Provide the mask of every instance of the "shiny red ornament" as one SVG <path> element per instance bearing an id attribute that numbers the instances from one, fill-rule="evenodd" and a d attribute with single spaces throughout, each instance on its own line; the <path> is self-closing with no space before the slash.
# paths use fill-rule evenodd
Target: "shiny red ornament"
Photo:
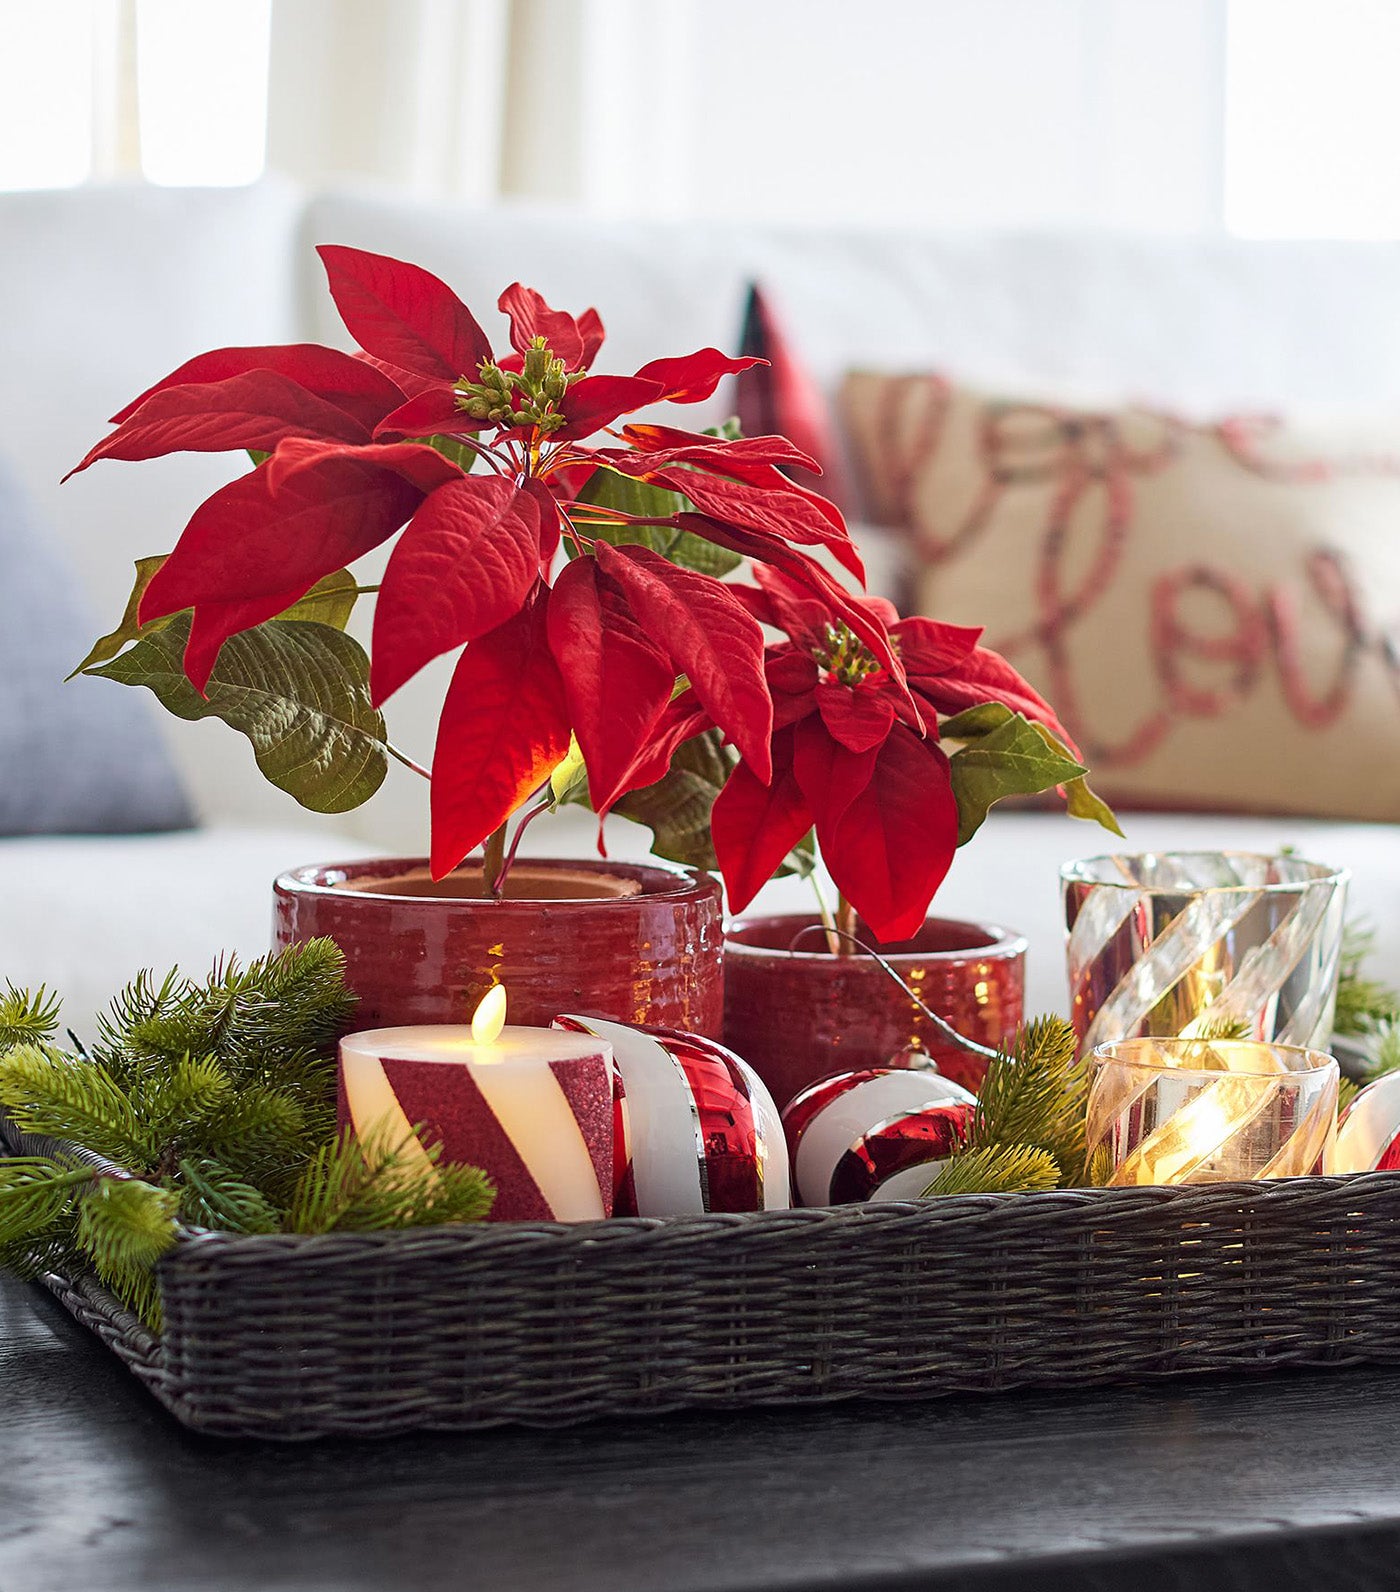
<path id="1" fill-rule="evenodd" d="M 1324 1169 L 1329 1174 L 1400 1170 L 1400 1073 L 1389 1073 L 1382 1076 L 1359 1091 L 1341 1117 L 1335 1140 L 1327 1152 Z"/>
<path id="2" fill-rule="evenodd" d="M 776 1104 L 759 1078 L 741 1058 L 710 1038 L 658 1028 L 640 1028 L 592 1016 L 556 1016 L 553 1027 L 604 1039 L 612 1048 L 621 1085 L 617 1112 L 615 1215 L 660 1216 L 787 1209 L 790 1203 L 788 1154 L 783 1126 Z"/>
<path id="3" fill-rule="evenodd" d="M 935 1071 L 877 1068 L 837 1074 L 814 1083 L 791 1100 L 783 1112 L 798 1204 L 808 1206 L 919 1198 L 964 1139 L 976 1105 L 975 1096 Z"/>

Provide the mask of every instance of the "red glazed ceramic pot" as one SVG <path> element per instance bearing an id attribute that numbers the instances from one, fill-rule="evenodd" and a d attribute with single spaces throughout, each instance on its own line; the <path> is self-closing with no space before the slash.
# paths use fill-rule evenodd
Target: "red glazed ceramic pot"
<path id="1" fill-rule="evenodd" d="M 464 870 L 434 885 L 421 858 L 307 866 L 281 875 L 274 884 L 274 945 L 280 947 L 325 934 L 346 953 L 348 983 L 360 999 L 354 1018 L 355 1029 L 467 1022 L 487 989 L 497 981 L 507 986 L 510 1023 L 547 1026 L 559 1011 L 578 1011 L 633 1024 L 652 1024 L 718 1037 L 722 1023 L 723 991 L 721 885 L 713 876 L 660 865 L 521 860 L 509 874 L 507 898 L 498 902 L 480 897 L 480 880 Z"/>
<path id="2" fill-rule="evenodd" d="M 975 1092 L 986 1068 L 982 1059 L 953 1047 L 885 971 L 867 956 L 836 957 L 825 950 L 816 933 L 804 936 L 797 951 L 787 949 L 796 934 L 820 922 L 814 915 L 741 918 L 730 925 L 725 940 L 725 1044 L 747 1059 L 783 1105 L 811 1083 L 833 1073 L 901 1064 L 893 1058 L 906 1051 L 929 1054 L 944 1075 Z M 1023 1016 L 1026 939 L 1002 928 L 930 917 L 916 939 L 881 947 L 862 925 L 859 936 L 879 951 L 923 1001 L 961 1034 L 982 1044 L 995 1045 L 1016 1028 Z"/>

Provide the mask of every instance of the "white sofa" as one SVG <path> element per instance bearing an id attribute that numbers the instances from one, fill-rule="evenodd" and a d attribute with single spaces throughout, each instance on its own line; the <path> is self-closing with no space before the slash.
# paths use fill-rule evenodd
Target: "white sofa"
<path id="1" fill-rule="evenodd" d="M 1046 236 L 915 235 L 606 222 L 540 210 L 437 208 L 372 193 L 304 195 L 277 181 L 250 189 L 202 191 L 119 186 L 0 197 L 0 446 L 78 567 L 104 626 L 121 612 L 133 557 L 169 549 L 197 501 L 231 472 L 228 460 L 190 455 L 138 465 L 103 464 L 59 489 L 58 482 L 124 401 L 191 354 L 219 344 L 341 339 L 312 247 L 327 240 L 410 257 L 442 274 L 493 330 L 496 294 L 519 277 L 567 308 L 596 303 L 611 331 L 601 368 L 626 372 L 655 355 L 736 342 L 745 285 L 755 277 L 769 287 L 818 378 L 832 384 L 849 364 L 936 365 L 972 378 L 1083 393 L 1128 394 L 1204 410 L 1240 403 L 1389 407 L 1400 394 L 1400 248 L 1387 245 L 1256 244 L 1104 235 Z M 77 1025 L 139 966 L 202 968 L 221 947 L 251 954 L 265 948 L 271 875 L 294 862 L 425 847 L 426 805 L 420 781 L 396 768 L 374 803 L 338 820 L 315 818 L 260 782 L 246 743 L 220 725 L 163 722 L 205 826 L 164 837 L 0 839 L 0 978 L 58 986 Z M 1060 862 L 1110 844 L 1105 834 L 1051 814 L 998 814 L 957 863 L 936 904 L 945 915 L 1005 923 L 1031 936 L 1030 1008 L 1063 1005 L 1057 875 Z M 1190 845 L 1272 849 L 1283 843 L 1355 870 L 1354 908 L 1378 929 L 1378 965 L 1400 974 L 1400 827 L 1130 814 L 1126 826 L 1134 849 Z M 429 753 L 439 668 L 389 706 L 397 741 Z M 578 853 L 592 846 L 592 825 L 581 815 L 535 826 L 533 850 Z M 873 535 L 866 538 L 877 585 L 892 580 L 899 551 Z M 612 854 L 640 855 L 646 836 L 617 821 Z M 773 903 L 801 902 L 803 886 L 770 886 Z"/>

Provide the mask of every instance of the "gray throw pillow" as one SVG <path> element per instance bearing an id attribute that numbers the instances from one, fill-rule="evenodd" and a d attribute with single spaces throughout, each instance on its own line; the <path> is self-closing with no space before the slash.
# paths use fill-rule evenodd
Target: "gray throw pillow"
<path id="1" fill-rule="evenodd" d="M 84 677 L 64 682 L 103 627 L 94 622 L 51 538 L 43 534 L 14 477 L 0 463 L 0 836 L 30 834 L 148 832 L 190 827 L 195 822 L 189 802 L 142 694 L 113 682 Z"/>

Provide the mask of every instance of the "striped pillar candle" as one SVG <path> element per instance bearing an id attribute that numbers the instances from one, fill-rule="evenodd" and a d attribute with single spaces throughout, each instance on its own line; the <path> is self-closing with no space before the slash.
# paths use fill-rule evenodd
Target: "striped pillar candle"
<path id="1" fill-rule="evenodd" d="M 798 1202 L 806 1206 L 919 1198 L 960 1141 L 977 1103 L 973 1094 L 933 1070 L 869 1069 L 834 1075 L 817 1082 L 796 1096 L 783 1111 Z"/>
<path id="2" fill-rule="evenodd" d="M 595 1037 L 540 1028 L 501 1027 L 492 1038 L 463 1025 L 370 1030 L 349 1035 L 340 1044 L 340 1122 L 361 1137 L 386 1124 L 395 1141 L 407 1141 L 410 1154 L 424 1154 L 412 1130 L 420 1126 L 427 1143 L 441 1142 L 444 1161 L 477 1165 L 491 1177 L 497 1191 L 490 1220 L 581 1221 L 611 1216 L 614 1196 L 614 1068 L 611 1046 Z"/>

